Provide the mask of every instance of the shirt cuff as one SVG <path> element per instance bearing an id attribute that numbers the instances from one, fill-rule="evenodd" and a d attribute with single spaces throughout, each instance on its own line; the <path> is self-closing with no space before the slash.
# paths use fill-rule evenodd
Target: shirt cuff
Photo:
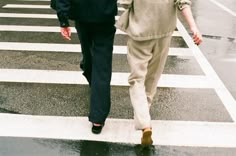
<path id="1" fill-rule="evenodd" d="M 69 27 L 69 22 L 68 18 L 67 18 L 64 16 L 60 14 L 57 14 L 60 24 L 61 27 Z"/>
<path id="2" fill-rule="evenodd" d="M 68 21 L 66 22 L 60 22 L 60 27 L 69 27 L 70 26 Z"/>

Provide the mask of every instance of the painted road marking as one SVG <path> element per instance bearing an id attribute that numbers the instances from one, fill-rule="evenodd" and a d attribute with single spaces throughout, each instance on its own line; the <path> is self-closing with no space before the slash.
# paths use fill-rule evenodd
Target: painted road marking
<path id="1" fill-rule="evenodd" d="M 0 50 L 12 50 L 17 51 L 15 50 L 30 51 L 34 51 L 53 52 L 81 52 L 81 48 L 80 44 L 61 44 L 43 43 L 32 43 L 14 42 L 0 42 Z M 192 56 L 192 53 L 190 49 L 186 48 L 170 48 L 169 53 L 170 56 Z M 127 54 L 127 46 L 121 46 L 115 45 L 114 48 L 113 53 L 116 54 Z"/>
<path id="2" fill-rule="evenodd" d="M 236 13 L 231 10 L 217 1 L 215 0 L 210 0 L 210 1 L 219 7 L 233 16 L 236 17 Z"/>
<path id="3" fill-rule="evenodd" d="M 19 13 L 0 13 L 0 17 L 11 18 L 36 18 L 51 19 L 57 19 L 57 16 L 54 14 L 35 14 Z"/>
<path id="4" fill-rule="evenodd" d="M 31 83 L 38 83 L 61 84 L 88 84 L 86 80 L 82 74 L 82 71 L 69 71 L 47 70 L 41 70 L 19 69 L 0 69 L 0 82 L 8 82 Z M 203 76 L 195 75 L 187 75 L 167 74 L 162 74 L 159 82 L 158 87 L 163 87 L 186 88 L 213 88 L 210 81 L 208 81 L 207 77 Z M 128 77 L 130 73 L 118 72 L 113 72 L 112 75 L 111 85 L 114 86 L 129 86 L 128 81 Z"/>
<path id="5" fill-rule="evenodd" d="M 214 89 L 224 105 L 231 117 L 234 122 L 236 121 L 236 101 L 220 79 L 217 74 L 212 67 L 203 54 L 199 48 L 194 43 L 186 30 L 180 21 L 178 19 L 177 26 L 177 27 L 179 31 L 182 35 L 189 48 L 192 50 L 193 54 L 195 57 L 201 68 L 209 80 L 213 83 Z"/>
<path id="6" fill-rule="evenodd" d="M 33 8 L 36 9 L 51 9 L 49 5 L 33 5 L 19 4 L 8 4 L 6 5 L 5 5 L 1 8 L 19 8 L 30 9 L 28 8 L 33 9 Z"/>
<path id="7" fill-rule="evenodd" d="M 133 120 L 112 119 L 108 119 L 101 135 L 93 135 L 90 131 L 91 126 L 86 117 L 56 117 L 16 115 L 10 114 L 0 114 L 0 125 L 2 125 L 0 131 L 0 136 L 26 137 L 41 138 L 45 138 L 87 140 L 93 140 L 115 142 L 133 143 L 138 144 L 140 141 L 141 131 L 134 131 L 133 124 Z M 152 121 L 153 128 L 158 130 L 153 132 L 154 145 L 186 146 L 203 147 L 236 147 L 236 134 L 235 136 L 236 127 L 235 123 L 200 122 L 178 121 Z M 166 75 L 163 74 L 159 85 L 163 85 L 166 80 L 166 86 L 171 85 L 180 88 L 186 85 L 186 87 L 194 87 L 193 85 L 213 88 L 221 99 L 226 108 L 229 112 L 233 120 L 235 121 L 236 117 L 235 101 L 232 96 L 217 75 L 197 46 L 195 46 L 182 24 L 178 22 L 178 29 L 182 33 L 184 38 L 204 72 L 205 72 L 206 76 Z M 0 74 L 2 80 L 23 80 L 24 79 L 32 81 L 53 81 L 50 83 L 62 81 L 57 78 L 51 78 L 51 76 L 57 77 L 62 75 L 64 76 L 69 74 L 71 76 L 63 78 L 65 83 L 70 81 L 74 83 L 81 77 L 81 82 L 87 83 L 80 72 L 75 72 L 61 71 L 30 70 L 12 69 L 1 69 Z M 125 84 L 127 85 L 127 80 L 128 73 L 114 73 L 114 78 L 112 83 Z M 6 17 L 5 15 L 16 18 L 18 16 L 22 18 L 46 18 L 47 14 L 37 17 L 30 17 L 32 16 L 41 14 L 8 14 L 0 13 L 0 16 Z M 121 79 L 115 80 L 115 79 L 121 76 L 126 82 L 115 82 Z M 51 18 L 57 18 L 54 16 L 48 16 Z M 14 73 L 14 77 L 10 75 Z M 79 127 L 83 124 L 83 128 Z M 178 82 L 178 85 L 173 83 Z"/>
<path id="8" fill-rule="evenodd" d="M 141 131 L 135 131 L 132 119 L 107 119 L 105 127 L 100 135 L 95 135 L 91 133 L 91 124 L 86 117 L 70 117 L 48 116 L 40 116 L 5 114 L 0 114 L 0 123 L 1 127 L 0 132 L 0 136 L 5 137 L 22 137 L 39 138 L 56 139 L 79 140 L 86 140 L 127 143 L 136 144 L 140 144 Z M 187 121 L 164 121 L 152 120 L 153 130 L 154 128 L 153 135 L 154 145 L 175 146 L 211 147 L 236 148 L 236 137 L 235 133 L 236 129 L 236 124 L 234 123 L 201 122 Z"/>
<path id="9" fill-rule="evenodd" d="M 44 19 L 57 19 L 57 15 L 53 14 L 35 14 L 19 13 L 0 13 L 0 17 L 9 18 L 33 18 L 37 19 L 35 18 Z M 115 19 L 117 20 L 119 17 L 120 16 L 116 16 Z"/>
<path id="10" fill-rule="evenodd" d="M 219 1 L 214 0 L 210 0 L 210 1 L 219 7 L 233 16 L 236 16 L 236 13 L 230 9 L 218 2 Z M 4 8 L 37 8 L 35 4 L 35 7 L 33 7 L 33 5 L 30 6 L 29 4 L 28 6 L 26 5 L 10 4 L 7 5 L 2 7 Z M 46 8 L 44 6 L 40 6 L 39 4 L 38 8 L 42 9 L 47 9 L 51 7 L 47 6 L 46 7 Z M 124 9 L 119 7 L 118 10 L 123 11 L 124 11 Z M 23 0 L 26 1 L 35 1 L 33 0 Z M 50 1 L 48 0 L 40 0 L 43 1 Z"/>
<path id="11" fill-rule="evenodd" d="M 0 25 L 0 31 L 11 31 L 28 32 L 60 32 L 60 27 L 58 26 L 30 26 L 20 25 L 22 26 L 14 25 Z M 174 31 L 173 35 L 172 36 L 180 37 L 181 36 L 179 32 L 178 31 Z M 118 29 L 116 30 L 116 34 L 126 34 L 126 33 Z M 76 29 L 73 27 L 71 27 L 71 31 L 72 33 L 76 33 Z"/>
<path id="12" fill-rule="evenodd" d="M 35 5 L 21 4 L 9 4 L 5 5 L 1 8 L 10 8 L 8 9 L 12 8 L 16 8 L 29 9 L 51 9 L 50 5 Z M 118 6 L 118 11 L 123 11 L 126 9 L 119 7 Z"/>
<path id="13" fill-rule="evenodd" d="M 223 62 L 236 62 L 236 58 L 225 58 L 220 60 Z"/>
<path id="14" fill-rule="evenodd" d="M 50 0 L 16 0 L 19 1 L 27 1 L 31 2 L 40 1 L 52 1 Z"/>

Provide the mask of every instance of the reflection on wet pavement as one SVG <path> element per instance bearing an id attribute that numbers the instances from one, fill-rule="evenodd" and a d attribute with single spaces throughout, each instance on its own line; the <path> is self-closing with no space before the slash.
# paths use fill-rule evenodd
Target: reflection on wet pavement
<path id="1" fill-rule="evenodd" d="M 204 74 L 202 70 L 199 66 L 195 58 L 190 56 L 169 56 L 165 65 L 165 70 L 164 68 L 163 74 L 172 74 L 189 75 L 204 75 Z"/>
<path id="2" fill-rule="evenodd" d="M 118 144 L 114 144 L 103 142 L 96 142 L 88 141 L 85 141 L 81 142 L 81 151 L 80 155 L 83 156 L 109 156 L 113 155 L 122 156 L 154 156 L 158 154 L 155 151 L 155 147 L 153 146 L 148 146 L 144 147 L 140 145 L 132 145 Z"/>
<path id="3" fill-rule="evenodd" d="M 83 141 L 59 140 L 42 139 L 22 138 L 12 138 L 0 137 L 0 156 L 227 156 L 235 156 L 236 149 L 230 148 L 213 148 L 191 147 L 164 146 L 150 146 L 144 147 L 140 145 L 126 144 L 113 143 L 105 142 Z"/>
<path id="4" fill-rule="evenodd" d="M 144 147 L 140 145 L 121 144 L 113 143 L 101 142 L 87 141 L 83 141 L 55 140 L 23 138 L 0 138 L 0 155 L 9 156 L 66 156 L 157 156 L 156 150 L 155 146 L 150 146 Z"/>

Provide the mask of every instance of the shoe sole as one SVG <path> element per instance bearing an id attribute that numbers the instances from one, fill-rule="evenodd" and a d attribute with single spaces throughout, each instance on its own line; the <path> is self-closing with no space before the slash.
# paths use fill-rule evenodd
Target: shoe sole
<path id="1" fill-rule="evenodd" d="M 151 137 L 152 133 L 152 131 L 150 130 L 148 131 L 144 131 L 143 134 L 141 141 L 141 144 L 144 145 L 152 145 L 153 142 Z"/>

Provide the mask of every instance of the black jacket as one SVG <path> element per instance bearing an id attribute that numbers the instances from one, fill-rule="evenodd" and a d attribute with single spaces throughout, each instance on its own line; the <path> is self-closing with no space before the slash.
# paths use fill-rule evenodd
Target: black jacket
<path id="1" fill-rule="evenodd" d="M 62 27 L 66 27 L 70 25 L 69 24 L 68 19 L 81 21 L 82 22 L 105 22 L 114 21 L 115 19 L 115 15 L 117 15 L 117 0 L 51 0 L 51 7 L 55 9 L 57 12 L 58 18 Z"/>

